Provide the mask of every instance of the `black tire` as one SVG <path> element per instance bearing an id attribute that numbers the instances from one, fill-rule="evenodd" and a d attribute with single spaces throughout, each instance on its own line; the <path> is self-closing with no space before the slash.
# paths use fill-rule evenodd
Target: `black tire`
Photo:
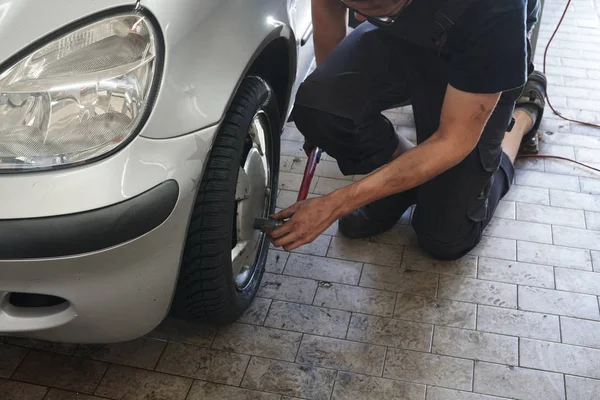
<path id="1" fill-rule="evenodd" d="M 269 155 L 271 171 L 271 195 L 270 214 L 275 210 L 279 161 L 280 116 L 275 95 L 267 82 L 257 77 L 247 77 L 242 82 L 214 142 L 197 195 L 190 222 L 176 290 L 170 314 L 178 318 L 220 324 L 232 323 L 247 309 L 258 290 L 264 271 L 268 249 L 268 241 L 264 241 L 252 274 L 245 287 L 239 288 L 234 282 L 231 257 L 232 243 L 234 239 L 235 193 L 240 165 L 243 159 L 245 143 L 251 123 L 259 111 L 263 111 L 269 122 L 270 131 L 267 137 L 267 150 Z"/>

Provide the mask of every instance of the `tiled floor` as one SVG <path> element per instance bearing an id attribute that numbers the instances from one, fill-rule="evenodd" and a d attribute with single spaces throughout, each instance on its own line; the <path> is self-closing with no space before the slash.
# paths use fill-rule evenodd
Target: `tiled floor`
<path id="1" fill-rule="evenodd" d="M 82 400 L 105 399 L 126 400 L 157 399 L 166 400 L 237 399 L 246 400 L 339 399 L 478 400 L 520 399 L 537 400 L 600 400 L 600 175 L 559 160 L 531 160 L 520 162 L 515 186 L 503 201 L 482 243 L 470 255 L 450 264 L 426 258 L 415 245 L 407 214 L 394 230 L 368 241 L 352 241 L 339 236 L 335 225 L 312 244 L 290 254 L 272 250 L 260 295 L 239 323 L 218 329 L 169 320 L 146 338 L 113 346 L 73 346 L 9 339 L 0 344 L 0 400 Z M 549 55 L 550 92 L 554 104 L 567 114 L 600 123 L 600 8 L 590 0 L 576 0 Z M 600 130 L 562 121 L 548 112 L 543 125 L 543 151 L 600 165 Z M 290 126 L 284 136 L 279 207 L 293 203 L 304 165 L 300 134 Z M 326 157 L 319 167 L 312 191 L 316 196 L 353 182 L 354 177 L 342 177 L 335 163 Z M 540 49 L 548 39 L 566 0 L 547 0 L 541 32 Z M 389 115 L 407 137 L 415 137 L 410 109 L 390 111 Z"/>

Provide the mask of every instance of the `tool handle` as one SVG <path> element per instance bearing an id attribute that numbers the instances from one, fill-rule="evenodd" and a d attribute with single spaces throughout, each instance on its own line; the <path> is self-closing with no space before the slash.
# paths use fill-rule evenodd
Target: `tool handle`
<path id="1" fill-rule="evenodd" d="M 322 152 L 320 148 L 314 147 L 311 152 L 307 161 L 303 178 L 300 188 L 298 196 L 297 201 L 302 201 L 307 199 L 308 194 L 310 186 L 316 170 L 317 165 L 320 160 Z"/>

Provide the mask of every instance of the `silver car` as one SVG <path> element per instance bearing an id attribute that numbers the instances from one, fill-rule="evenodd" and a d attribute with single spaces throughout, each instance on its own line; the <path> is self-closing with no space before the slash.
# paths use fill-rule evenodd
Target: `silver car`
<path id="1" fill-rule="evenodd" d="M 252 228 L 255 217 L 265 217 L 274 211 L 278 176 L 280 134 L 300 82 L 306 77 L 314 58 L 309 0 L 0 0 L 0 333 L 63 342 L 117 342 L 139 337 L 154 329 L 169 313 L 176 317 L 219 324 L 232 322 L 248 307 L 258 289 L 269 247 L 264 235 Z"/>

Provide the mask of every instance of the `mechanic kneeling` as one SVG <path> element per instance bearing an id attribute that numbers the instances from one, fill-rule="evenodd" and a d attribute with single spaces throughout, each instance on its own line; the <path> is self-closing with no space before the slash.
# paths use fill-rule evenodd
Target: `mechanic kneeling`
<path id="1" fill-rule="evenodd" d="M 314 33 L 318 67 L 299 89 L 293 114 L 295 122 L 309 144 L 319 146 L 336 160 L 345 175 L 371 174 L 356 183 L 319 198 L 297 203 L 275 215 L 276 219 L 291 219 L 271 233 L 273 243 L 289 251 L 312 241 L 338 219 L 341 233 L 351 238 L 367 238 L 391 229 L 409 207 L 416 204 L 412 222 L 421 248 L 439 259 L 458 259 L 477 245 L 500 200 L 510 189 L 514 175 L 514 161 L 522 144 L 531 140 L 537 132 L 543 113 L 546 78 L 532 67 L 529 36 L 539 12 L 538 0 L 312 0 Z M 392 124 L 381 112 L 408 101 L 412 104 L 417 132 L 417 147 L 397 134 Z M 346 37 L 347 8 L 365 22 Z"/>

